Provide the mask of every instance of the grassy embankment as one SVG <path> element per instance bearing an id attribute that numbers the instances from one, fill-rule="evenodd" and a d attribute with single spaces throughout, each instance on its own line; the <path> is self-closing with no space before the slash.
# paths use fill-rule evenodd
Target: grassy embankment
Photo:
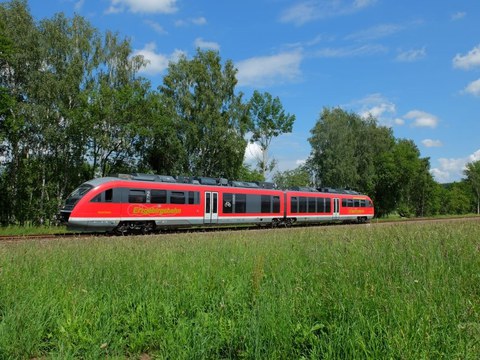
<path id="1" fill-rule="evenodd" d="M 67 358 L 130 357 L 183 359 L 202 358 L 395 358 L 408 359 L 431 358 L 480 358 L 480 227 L 477 221 L 445 224 L 410 224 L 404 225 L 330 227 L 191 234 L 125 238 L 100 238 L 0 244 L 0 359 L 17 358 Z"/>

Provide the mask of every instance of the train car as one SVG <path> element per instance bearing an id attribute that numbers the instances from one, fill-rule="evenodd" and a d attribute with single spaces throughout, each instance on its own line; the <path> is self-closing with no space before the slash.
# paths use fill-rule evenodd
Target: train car
<path id="1" fill-rule="evenodd" d="M 319 191 L 315 189 L 303 189 L 305 190 L 289 191 L 286 192 L 286 202 L 287 206 L 286 217 L 288 222 L 295 223 L 306 223 L 331 221 L 356 222 L 365 222 L 373 218 L 374 214 L 373 203 L 369 197 L 352 191 L 341 191 L 333 189 L 327 189 L 324 191 Z"/>
<path id="2" fill-rule="evenodd" d="M 84 183 L 69 196 L 61 213 L 61 217 L 67 224 L 68 230 L 83 231 L 113 232 L 118 233 L 137 232 L 146 233 L 171 227 L 180 227 L 237 224 L 279 224 L 284 217 L 285 208 L 283 191 L 256 187 L 223 186 L 204 184 L 165 182 L 165 177 L 160 179 L 155 176 L 138 176 L 131 178 L 110 177 L 95 179 Z M 240 183 L 245 186 L 250 183 Z"/>
<path id="3" fill-rule="evenodd" d="M 369 197 L 353 192 L 322 192 L 315 189 L 277 190 L 265 183 L 228 182 L 224 179 L 194 178 L 173 179 L 174 177 L 143 174 L 132 174 L 93 179 L 81 185 L 68 197 L 59 217 L 66 223 L 69 230 L 99 232 L 108 232 L 123 234 L 132 232 L 147 233 L 168 228 L 193 227 L 245 224 L 270 225 L 274 227 L 281 225 L 289 226 L 295 223 L 313 223 L 337 221 L 349 221 L 364 222 L 370 220 L 374 214 L 373 205 Z"/>

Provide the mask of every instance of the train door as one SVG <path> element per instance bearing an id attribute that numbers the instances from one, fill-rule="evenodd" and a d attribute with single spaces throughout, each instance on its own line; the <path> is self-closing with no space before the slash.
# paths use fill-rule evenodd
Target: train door
<path id="1" fill-rule="evenodd" d="M 334 198 L 333 201 L 334 199 L 333 215 L 333 219 L 336 220 L 340 218 L 340 202 L 339 198 Z"/>
<path id="2" fill-rule="evenodd" d="M 204 224 L 216 224 L 218 220 L 218 193 L 216 192 L 205 192 L 205 197 L 204 220 Z"/>

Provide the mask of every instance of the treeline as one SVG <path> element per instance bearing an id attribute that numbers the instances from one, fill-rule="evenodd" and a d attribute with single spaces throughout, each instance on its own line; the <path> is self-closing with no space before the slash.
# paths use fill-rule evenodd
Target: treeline
<path id="1" fill-rule="evenodd" d="M 324 109 L 311 132 L 311 136 L 308 140 L 312 146 L 311 154 L 305 165 L 297 169 L 276 174 L 274 179 L 281 187 L 301 186 L 308 182 L 315 187 L 324 187 L 353 189 L 370 195 L 374 201 L 377 216 L 384 216 L 395 212 L 402 216 L 427 216 L 443 214 L 464 214 L 479 211 L 480 179 L 480 161 L 468 164 L 465 173 L 466 179 L 458 183 L 443 185 L 436 182 L 431 175 L 429 159 L 421 157 L 419 150 L 413 141 L 404 139 L 396 139 L 393 135 L 392 129 L 379 125 L 373 117 L 365 119 L 336 107 L 335 109 Z"/>
<path id="2" fill-rule="evenodd" d="M 163 174 L 207 176 L 260 181 L 276 164 L 266 155 L 272 138 L 291 131 L 295 116 L 285 113 L 279 99 L 256 90 L 250 100 L 236 90 L 236 70 L 231 60 L 222 61 L 218 52 L 198 50 L 191 60 L 182 55 L 177 62 L 170 63 L 160 86 L 154 90 L 148 80 L 137 74 L 146 64 L 142 56 L 134 56 L 129 40 L 109 31 L 101 33 L 80 15 L 68 19 L 62 12 L 49 19 L 35 20 L 30 13 L 26 0 L 11 0 L 0 5 L 0 224 L 49 223 L 63 200 L 79 184 L 91 178 L 119 172 L 151 172 Z M 325 109 L 311 133 L 312 154 L 305 167 L 292 172 L 308 173 L 302 184 L 314 183 L 319 186 L 350 187 L 373 195 L 379 215 L 397 211 L 407 214 L 426 215 L 464 206 L 461 211 L 472 211 L 472 187 L 463 185 L 447 191 L 434 182 L 429 172 L 428 159 L 421 159 L 413 142 L 395 139 L 389 129 L 377 125 L 374 118 L 366 120 L 338 109 Z M 251 169 L 243 163 L 247 141 L 257 142 L 263 152 L 256 169 Z M 277 179 L 287 185 L 290 172 L 276 174 Z M 462 205 L 447 206 L 441 202 L 451 197 L 453 203 L 462 198 Z M 448 193 L 433 196 L 443 190 Z M 451 190 L 459 193 L 450 197 Z"/>

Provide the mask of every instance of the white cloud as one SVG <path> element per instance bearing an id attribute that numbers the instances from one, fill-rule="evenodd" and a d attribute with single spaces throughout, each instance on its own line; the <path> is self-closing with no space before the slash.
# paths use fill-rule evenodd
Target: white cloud
<path id="1" fill-rule="evenodd" d="M 113 13 L 117 13 L 125 11 L 129 11 L 135 13 L 163 13 L 167 14 L 174 13 L 178 10 L 176 6 L 177 0 L 110 0 L 110 7 L 106 11 L 107 14 Z"/>
<path id="2" fill-rule="evenodd" d="M 405 27 L 400 25 L 392 24 L 384 24 L 378 25 L 364 30 L 353 33 L 345 37 L 346 40 L 363 41 L 369 41 L 378 39 L 386 37 L 396 33 L 404 29 Z"/>
<path id="3" fill-rule="evenodd" d="M 380 53 L 385 53 L 389 50 L 387 48 L 381 45 L 363 45 L 361 46 L 355 46 L 335 48 L 326 48 L 318 50 L 314 55 L 321 58 L 341 58 L 363 56 L 368 56 Z"/>
<path id="4" fill-rule="evenodd" d="M 244 159 L 244 161 L 250 164 L 255 163 L 257 160 L 262 158 L 262 151 L 260 146 L 256 143 L 252 143 L 248 142 L 245 152 Z"/>
<path id="5" fill-rule="evenodd" d="M 442 182 L 449 182 L 456 181 L 460 180 L 464 176 L 463 172 L 465 169 L 466 164 L 472 162 L 480 160 L 480 149 L 472 154 L 466 157 L 462 158 L 442 158 L 438 159 L 439 167 L 430 169 L 431 174 L 435 177 L 437 181 Z"/>
<path id="6" fill-rule="evenodd" d="M 453 14 L 452 13 L 451 19 L 452 21 L 456 21 L 462 19 L 466 16 L 466 12 L 460 11 Z"/>
<path id="7" fill-rule="evenodd" d="M 464 55 L 458 54 L 454 57 L 453 62 L 453 66 L 456 68 L 467 70 L 475 67 L 480 66 L 480 45 L 478 45 L 478 46 L 469 51 L 468 54 Z"/>
<path id="8" fill-rule="evenodd" d="M 426 147 L 439 147 L 443 146 L 442 142 L 440 140 L 424 139 L 423 141 L 422 139 L 422 144 Z"/>
<path id="9" fill-rule="evenodd" d="M 437 125 L 439 120 L 436 116 L 423 111 L 417 110 L 412 110 L 407 113 L 407 114 L 403 116 L 404 119 L 413 120 L 412 126 L 417 127 L 428 127 L 435 128 Z"/>
<path id="10" fill-rule="evenodd" d="M 199 18 L 195 18 L 191 19 L 191 21 L 193 24 L 201 26 L 202 25 L 206 25 L 207 23 L 207 21 L 205 17 L 197 17 Z"/>
<path id="11" fill-rule="evenodd" d="M 179 50 L 175 50 L 172 54 L 168 55 L 161 54 L 155 52 L 156 48 L 156 44 L 152 42 L 145 45 L 143 49 L 139 50 L 135 50 L 133 54 L 134 56 L 141 55 L 146 59 L 148 63 L 144 69 L 140 70 L 140 72 L 149 75 L 157 75 L 163 72 L 168 66 L 169 62 L 173 61 L 177 61 L 181 54 L 185 53 Z"/>
<path id="12" fill-rule="evenodd" d="M 386 114 L 390 113 L 395 114 L 396 110 L 395 104 L 394 104 L 380 94 L 376 93 L 377 94 L 372 94 L 356 102 L 361 105 L 360 114 L 361 118 L 366 118 L 370 115 L 378 119 L 382 118 Z"/>
<path id="13" fill-rule="evenodd" d="M 155 32 L 162 35 L 167 34 L 167 33 L 162 26 L 158 23 L 154 21 L 150 20 L 145 20 L 144 23 L 151 27 Z"/>
<path id="14" fill-rule="evenodd" d="M 403 125 L 403 122 L 396 121 L 402 119 L 393 119 L 396 113 L 396 107 L 394 103 L 389 100 L 379 93 L 374 93 L 376 94 L 371 94 L 363 98 L 345 106 L 345 107 L 349 108 L 353 107 L 360 116 L 365 119 L 371 116 L 377 119 L 380 124 L 387 126 L 399 125 Z"/>
<path id="15" fill-rule="evenodd" d="M 349 14 L 359 11 L 376 3 L 376 0 L 354 0 L 353 2 L 350 0 L 337 0 L 333 1 L 325 0 L 310 0 L 308 1 L 304 1 L 292 6 L 284 11 L 281 15 L 279 20 L 284 23 L 292 23 L 298 26 L 303 25 L 309 22 L 321 19 L 337 16 Z"/>
<path id="16" fill-rule="evenodd" d="M 319 14 L 316 14 L 316 7 L 315 3 L 311 2 L 306 2 L 297 4 L 284 11 L 280 18 L 280 22 L 289 23 L 291 22 L 297 25 L 302 25 L 306 23 L 317 19 L 320 17 Z"/>
<path id="17" fill-rule="evenodd" d="M 480 79 L 479 79 L 470 83 L 464 90 L 464 92 L 471 94 L 475 96 L 480 96 Z"/>
<path id="18" fill-rule="evenodd" d="M 419 49 L 413 49 L 401 52 L 397 55 L 396 60 L 396 61 L 403 62 L 414 62 L 422 59 L 426 57 L 426 51 L 424 46 L 423 48 Z"/>
<path id="19" fill-rule="evenodd" d="M 220 50 L 220 45 L 218 44 L 219 43 L 206 41 L 201 38 L 197 38 L 196 40 L 195 38 L 194 44 L 196 48 L 206 49 L 217 50 L 217 51 Z"/>
<path id="20" fill-rule="evenodd" d="M 182 27 L 192 25 L 202 26 L 207 24 L 207 21 L 205 17 L 197 17 L 199 18 L 182 19 L 175 21 L 175 26 L 178 27 Z"/>
<path id="21" fill-rule="evenodd" d="M 76 2 L 74 6 L 74 10 L 76 11 L 80 11 L 82 8 L 84 4 L 85 0 L 80 0 Z"/>
<path id="22" fill-rule="evenodd" d="M 291 52 L 286 52 L 271 56 L 255 57 L 240 61 L 236 64 L 238 71 L 237 77 L 239 86 L 246 86 L 263 87 L 279 83 L 289 82 L 298 80 L 301 75 L 300 66 L 303 57 L 300 51 L 295 51 Z"/>

